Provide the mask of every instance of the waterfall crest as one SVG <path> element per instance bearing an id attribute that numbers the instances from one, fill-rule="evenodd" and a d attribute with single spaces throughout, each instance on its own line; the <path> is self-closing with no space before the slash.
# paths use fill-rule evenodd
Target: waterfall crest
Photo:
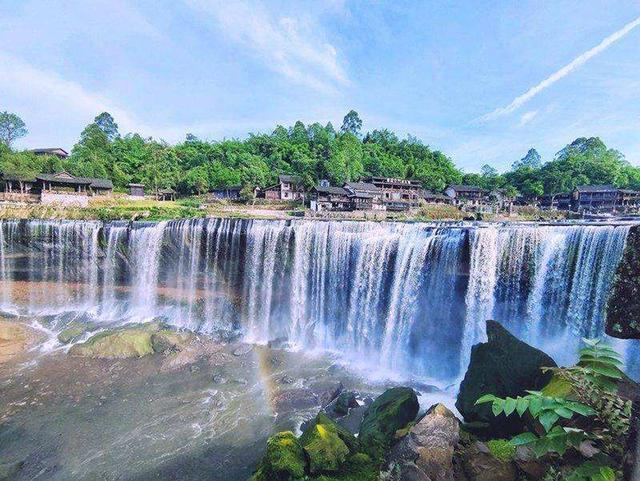
<path id="1" fill-rule="evenodd" d="M 525 340 L 553 352 L 556 343 L 560 354 L 567 351 L 565 341 L 602 335 L 605 304 L 630 225 L 499 225 L 245 220 L 223 219 L 194 219 L 155 223 L 63 221 L 0 221 L 0 300 L 3 310 L 26 314 L 53 315 L 67 311 L 82 312 L 93 321 L 107 323 L 163 318 L 174 325 L 208 333 L 238 330 L 250 341 L 261 342 L 284 336 L 298 346 L 335 350 L 384 369 L 451 380 L 465 368 L 471 346 L 484 338 L 484 319 L 495 318 Z"/>

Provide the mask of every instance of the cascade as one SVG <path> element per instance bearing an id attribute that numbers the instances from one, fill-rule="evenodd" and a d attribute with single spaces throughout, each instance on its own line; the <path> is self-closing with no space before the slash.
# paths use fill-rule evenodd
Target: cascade
<path id="1" fill-rule="evenodd" d="M 238 330 L 251 342 L 264 342 L 284 335 L 296 346 L 340 351 L 345 357 L 381 369 L 447 380 L 464 372 L 471 346 L 484 339 L 484 319 L 498 319 L 520 337 L 558 357 L 558 362 L 570 361 L 569 343 L 577 344 L 579 338 L 603 335 L 604 309 L 615 271 L 622 254 L 630 225 L 556 225 L 508 224 L 504 225 L 245 220 L 229 219 L 193 219 L 164 222 L 0 221 L 0 274 L 2 310 L 31 315 L 55 315 L 74 311 L 95 322 L 112 323 L 162 319 L 176 326 L 213 334 Z"/>

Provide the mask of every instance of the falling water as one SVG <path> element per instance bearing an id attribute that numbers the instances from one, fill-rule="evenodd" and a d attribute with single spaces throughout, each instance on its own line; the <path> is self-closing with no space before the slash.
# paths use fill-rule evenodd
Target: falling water
<path id="1" fill-rule="evenodd" d="M 156 223 L 49 221 L 1 221 L 0 226 L 0 277 L 3 309 L 29 314 L 80 311 L 95 322 L 125 322 L 160 318 L 177 326 L 214 334 L 224 331 L 241 331 L 247 340 L 260 343 L 283 336 L 296 346 L 335 350 L 347 357 L 383 369 L 444 379 L 454 379 L 466 366 L 471 345 L 484 339 L 484 320 L 495 317 L 517 335 L 560 356 L 568 351 L 565 341 L 601 335 L 607 297 L 630 225 L 501 225 L 243 220 L 223 219 L 196 219 Z"/>

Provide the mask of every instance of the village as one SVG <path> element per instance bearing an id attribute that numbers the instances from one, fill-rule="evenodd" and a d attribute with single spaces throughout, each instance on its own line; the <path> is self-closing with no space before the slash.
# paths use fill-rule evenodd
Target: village
<path id="1" fill-rule="evenodd" d="M 449 185 L 441 192 L 427 191 L 419 180 L 366 176 L 355 181 L 333 186 L 325 179 L 310 189 L 306 188 L 301 177 L 296 175 L 280 174 L 275 185 L 252 189 L 250 201 L 242 196 L 242 186 L 235 185 L 214 189 L 200 198 L 203 204 L 227 203 L 240 205 L 251 202 L 276 208 L 287 206 L 301 206 L 312 216 L 334 213 L 374 213 L 413 213 L 422 206 L 450 206 L 464 213 L 475 214 L 497 214 L 510 215 L 525 208 L 588 215 L 608 215 L 637 214 L 640 208 L 640 191 L 618 188 L 612 185 L 578 185 L 573 191 L 527 198 L 513 194 L 504 189 L 487 189 L 471 185 Z M 87 207 L 91 198 L 107 198 L 115 195 L 112 180 L 104 178 L 77 177 L 63 170 L 53 174 L 39 174 L 29 177 L 1 173 L 0 202 L 7 204 L 38 204 L 68 207 Z M 175 200 L 177 193 L 172 189 L 158 189 L 147 192 L 144 184 L 130 183 L 125 197 L 130 200 L 152 199 L 161 202 Z M 69 154 L 62 148 L 31 149 L 35 155 L 55 155 L 63 160 Z"/>

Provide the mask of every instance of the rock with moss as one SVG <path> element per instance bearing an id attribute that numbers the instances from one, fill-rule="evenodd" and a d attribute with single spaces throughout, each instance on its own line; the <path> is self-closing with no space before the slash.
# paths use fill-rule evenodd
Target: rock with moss
<path id="1" fill-rule="evenodd" d="M 606 333 L 611 336 L 624 339 L 640 339 L 640 226 L 632 226 L 627 237 L 626 246 L 616 272 L 610 297 L 608 303 L 606 315 Z"/>
<path id="2" fill-rule="evenodd" d="M 489 451 L 495 458 L 503 462 L 510 462 L 514 460 L 516 452 L 516 447 L 507 440 L 503 439 L 495 439 L 489 440 L 486 444 Z"/>
<path id="3" fill-rule="evenodd" d="M 359 432 L 359 439 L 364 451 L 375 460 L 381 460 L 385 453 L 394 442 L 396 432 L 415 420 L 419 407 L 417 396 L 414 390 L 408 387 L 395 387 L 386 391 L 371 403 L 364 415 Z"/>
<path id="4" fill-rule="evenodd" d="M 318 481 L 377 481 L 380 479 L 378 466 L 367 454 L 361 453 L 356 453 L 348 458 L 339 469 L 337 473 L 327 474 L 321 475 L 315 479 Z"/>
<path id="5" fill-rule="evenodd" d="M 462 455 L 462 464 L 465 476 L 470 481 L 516 481 L 518 474 L 515 463 L 510 459 L 506 461 L 499 459 L 491 450 L 487 444 L 477 441 L 465 449 Z M 502 446 L 498 447 L 494 444 L 494 448 L 503 459 L 506 455 Z"/>
<path id="6" fill-rule="evenodd" d="M 64 344 L 68 344 L 72 342 L 76 341 L 80 338 L 86 333 L 91 331 L 95 329 L 95 325 L 91 323 L 81 322 L 71 322 L 59 333 L 57 337 L 58 341 Z"/>
<path id="7" fill-rule="evenodd" d="M 454 481 L 453 459 L 455 449 L 460 440 L 460 427 L 459 422 L 453 413 L 442 404 L 436 404 L 429 409 L 424 417 L 409 429 L 407 434 L 395 445 L 391 449 L 386 458 L 386 469 L 400 478 L 412 477 L 416 479 L 428 479 L 432 481 Z"/>
<path id="8" fill-rule="evenodd" d="M 350 454 L 355 454 L 358 449 L 358 442 L 354 436 L 344 428 L 323 413 L 320 413 L 307 427 L 300 438 L 300 442 L 308 456 L 311 475 L 313 474 L 337 472 Z"/>
<path id="9" fill-rule="evenodd" d="M 289 431 L 284 431 L 271 436 L 267 442 L 266 452 L 256 472 L 252 477 L 250 481 L 296 481 L 304 479 L 307 466 L 305 454 L 303 449 L 300 443 L 293 433 Z"/>
<path id="10" fill-rule="evenodd" d="M 489 319 L 486 324 L 488 341 L 473 346 L 468 369 L 461 384 L 455 406 L 468 423 L 485 423 L 492 435 L 506 436 L 522 432 L 523 424 L 519 418 L 502 416 L 497 417 L 492 414 L 490 404 L 476 405 L 476 401 L 485 394 L 493 394 L 499 397 L 515 397 L 526 394 L 526 390 L 540 390 L 551 381 L 551 373 L 542 372 L 542 367 L 557 367 L 555 361 L 545 353 L 519 340 L 497 322 Z"/>
<path id="11" fill-rule="evenodd" d="M 350 408 L 359 407 L 356 398 L 355 393 L 351 391 L 342 391 L 338 396 L 335 402 L 334 408 L 334 412 L 338 415 L 342 416 L 348 414 Z"/>
<path id="12" fill-rule="evenodd" d="M 183 349 L 183 347 L 191 341 L 194 337 L 193 333 L 189 332 L 181 332 L 168 329 L 162 329 L 151 334 L 151 342 L 153 351 L 157 353 L 166 353 L 177 352 Z"/>

